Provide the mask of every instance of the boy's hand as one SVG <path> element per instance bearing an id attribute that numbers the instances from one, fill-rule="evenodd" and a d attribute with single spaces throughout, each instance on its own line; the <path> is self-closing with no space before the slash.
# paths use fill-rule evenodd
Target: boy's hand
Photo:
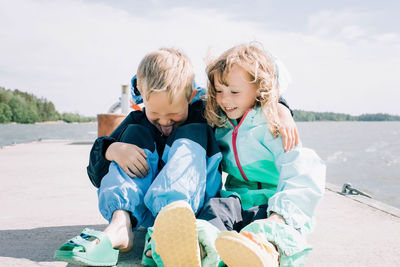
<path id="1" fill-rule="evenodd" d="M 289 109 L 285 106 L 281 104 L 278 104 L 278 114 L 280 126 L 278 130 L 280 134 L 282 137 L 284 151 L 287 152 L 291 150 L 296 146 L 298 145 L 299 141 L 299 137 L 297 127 L 295 122 L 291 114 Z"/>
<path id="2" fill-rule="evenodd" d="M 147 161 L 146 162 L 147 157 L 144 150 L 135 145 L 131 144 L 118 142 L 113 142 L 108 148 L 105 155 L 106 159 L 110 161 L 115 161 L 130 177 L 134 178 L 139 177 L 143 178 L 147 175 L 149 171 L 149 167 Z"/>

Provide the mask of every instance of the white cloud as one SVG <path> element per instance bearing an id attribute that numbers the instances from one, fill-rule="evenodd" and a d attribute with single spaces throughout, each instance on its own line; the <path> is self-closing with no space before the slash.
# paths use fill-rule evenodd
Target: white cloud
<path id="1" fill-rule="evenodd" d="M 75 111 L 89 115 L 105 112 L 119 98 L 121 84 L 128 84 L 140 60 L 146 53 L 163 46 L 171 46 L 183 49 L 193 61 L 198 80 L 205 85 L 204 58 L 210 48 L 217 54 L 233 45 L 247 41 L 258 40 L 280 57 L 291 73 L 293 81 L 286 95 L 293 108 L 312 110 L 356 113 L 371 112 L 387 112 L 400 114 L 395 98 L 400 99 L 399 86 L 395 71 L 400 63 L 399 38 L 396 33 L 370 34 L 367 28 L 359 22 L 359 16 L 349 12 L 339 14 L 324 11 L 310 17 L 310 32 L 306 34 L 265 30 L 264 25 L 248 21 L 237 21 L 219 10 L 211 9 L 173 8 L 161 11 L 150 18 L 136 15 L 102 4 L 90 4 L 80 1 L 37 1 L 19 0 L 6 3 L 0 0 L 0 74 L 0 86 L 25 90 L 53 101 L 59 111 Z"/>
<path id="2" fill-rule="evenodd" d="M 327 10 L 323 10 L 311 15 L 308 18 L 308 25 L 309 31 L 313 33 L 318 35 L 325 36 L 331 35 L 339 32 L 348 25 L 357 25 L 361 21 L 368 15 L 364 14 L 348 11 L 344 11 L 338 12 Z"/>
<path id="3" fill-rule="evenodd" d="M 350 41 L 352 40 L 356 40 L 365 36 L 366 32 L 366 31 L 359 26 L 357 25 L 351 25 L 343 27 L 340 33 L 343 37 L 345 39 Z"/>
<path id="4" fill-rule="evenodd" d="M 373 39 L 377 41 L 379 43 L 391 45 L 389 44 L 399 44 L 400 42 L 400 36 L 396 33 L 390 32 L 388 33 L 378 34 L 373 36 Z"/>

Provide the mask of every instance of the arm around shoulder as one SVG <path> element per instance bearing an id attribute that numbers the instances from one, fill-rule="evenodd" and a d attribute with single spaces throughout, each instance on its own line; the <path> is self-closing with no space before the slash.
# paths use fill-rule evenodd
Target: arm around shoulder
<path id="1" fill-rule="evenodd" d="M 285 151 L 289 151 L 299 144 L 299 135 L 297 127 L 293 117 L 293 112 L 288 105 L 285 99 L 280 97 L 278 106 L 279 128 L 279 132 L 282 137 L 283 145 Z"/>

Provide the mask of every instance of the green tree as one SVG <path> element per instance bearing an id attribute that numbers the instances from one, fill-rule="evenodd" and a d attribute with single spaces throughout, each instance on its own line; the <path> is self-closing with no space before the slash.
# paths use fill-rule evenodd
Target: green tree
<path id="1" fill-rule="evenodd" d="M 9 100 L 8 105 L 10 108 L 12 112 L 12 120 L 13 122 L 22 123 L 30 123 L 39 122 L 40 120 L 36 106 L 32 104 L 32 100 L 32 98 L 28 99 L 31 103 L 27 103 L 27 101 L 23 98 L 23 94 L 19 93 L 15 95 Z"/>
<path id="2" fill-rule="evenodd" d="M 39 117 L 41 118 L 41 121 L 52 121 L 57 120 L 59 115 L 57 112 L 53 103 L 48 101 L 45 99 L 41 99 L 41 100 L 36 102 L 36 105 Z"/>
<path id="3" fill-rule="evenodd" d="M 357 120 L 364 121 L 396 121 L 400 120 L 400 116 L 387 114 L 383 113 L 378 113 L 376 114 L 363 114 L 359 116 L 357 116 Z"/>
<path id="4" fill-rule="evenodd" d="M 10 90 L 7 90 L 1 87 L 0 88 L 0 103 L 8 104 L 9 100 L 12 98 L 13 94 Z"/>
<path id="5" fill-rule="evenodd" d="M 93 117 L 85 117 L 80 115 L 76 113 L 63 113 L 59 115 L 59 119 L 64 121 L 68 123 L 73 122 L 89 122 L 97 120 Z"/>
<path id="6" fill-rule="evenodd" d="M 8 123 L 12 121 L 12 113 L 11 109 L 8 105 L 4 103 L 0 103 L 0 123 Z"/>
<path id="7" fill-rule="evenodd" d="M 41 120 L 37 112 L 37 110 L 35 106 L 30 105 L 26 105 L 23 110 L 23 121 L 20 123 L 33 123 L 41 121 Z"/>
<path id="8" fill-rule="evenodd" d="M 14 96 L 9 100 L 8 105 L 12 112 L 12 121 L 15 122 L 19 123 L 23 123 L 24 119 L 23 117 L 24 113 L 24 102 L 22 98 L 18 96 Z"/>

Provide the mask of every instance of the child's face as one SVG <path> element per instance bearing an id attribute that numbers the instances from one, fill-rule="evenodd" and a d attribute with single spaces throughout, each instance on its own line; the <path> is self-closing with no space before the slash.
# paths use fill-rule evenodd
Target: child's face
<path id="1" fill-rule="evenodd" d="M 248 109 L 252 108 L 255 104 L 257 85 L 254 83 L 250 83 L 250 78 L 248 73 L 241 67 L 234 64 L 227 76 L 227 81 L 228 87 L 220 83 L 218 77 L 215 77 L 216 99 L 218 105 L 225 113 L 229 119 L 238 119 L 242 117 Z M 220 75 L 216 73 L 215 75 Z"/>
<path id="2" fill-rule="evenodd" d="M 156 128 L 166 136 L 170 136 L 171 132 L 185 122 L 188 116 L 188 100 L 186 99 L 185 92 L 175 96 L 173 101 L 171 104 L 169 96 L 167 92 L 158 92 L 156 93 L 151 93 L 148 99 L 145 97 L 143 97 L 145 108 L 145 112 L 147 117 L 152 124 L 156 126 Z"/>

